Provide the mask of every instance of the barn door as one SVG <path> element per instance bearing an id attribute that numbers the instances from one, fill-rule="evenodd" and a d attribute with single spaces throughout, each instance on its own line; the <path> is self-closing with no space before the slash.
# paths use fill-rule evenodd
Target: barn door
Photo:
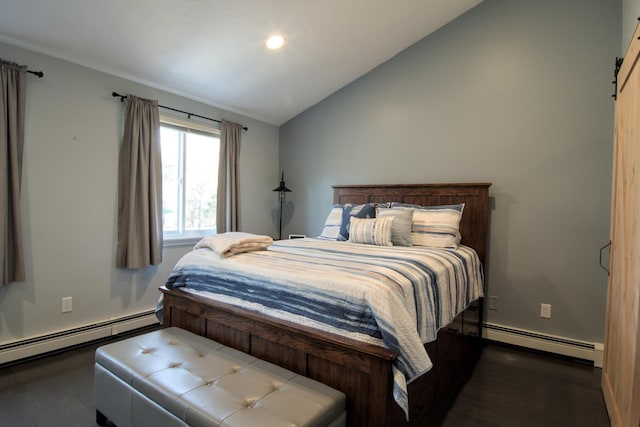
<path id="1" fill-rule="evenodd" d="M 617 95 L 615 113 L 613 182 L 612 197 L 610 274 L 608 288 L 607 310 L 602 388 L 612 426 L 640 426 L 640 349 L 639 345 L 640 287 L 640 96 L 640 25 L 636 30 L 617 77 Z"/>

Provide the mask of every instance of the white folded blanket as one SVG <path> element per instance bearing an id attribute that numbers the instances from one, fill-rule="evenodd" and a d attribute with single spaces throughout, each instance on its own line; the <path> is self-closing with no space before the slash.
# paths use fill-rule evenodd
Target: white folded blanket
<path id="1" fill-rule="evenodd" d="M 227 232 L 208 236 L 199 241 L 193 249 L 208 248 L 212 250 L 222 257 L 228 257 L 240 253 L 260 250 L 264 250 L 273 243 L 273 239 L 265 235 L 259 235 L 242 232 Z"/>

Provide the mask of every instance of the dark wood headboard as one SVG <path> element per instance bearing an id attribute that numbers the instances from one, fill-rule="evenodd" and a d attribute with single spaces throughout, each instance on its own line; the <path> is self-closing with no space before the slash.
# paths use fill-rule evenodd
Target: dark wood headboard
<path id="1" fill-rule="evenodd" d="M 334 204 L 340 204 L 351 203 L 355 204 L 397 202 L 428 206 L 456 204 L 464 203 L 465 207 L 461 221 L 460 230 L 462 237 L 462 244 L 469 246 L 476 250 L 482 263 L 485 259 L 487 243 L 488 215 L 488 190 L 492 183 L 464 183 L 462 184 L 409 184 L 387 185 L 334 185 Z"/>

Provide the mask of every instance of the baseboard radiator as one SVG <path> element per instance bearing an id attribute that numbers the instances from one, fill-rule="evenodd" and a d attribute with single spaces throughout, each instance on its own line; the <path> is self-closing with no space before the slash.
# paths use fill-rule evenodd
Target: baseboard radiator
<path id="1" fill-rule="evenodd" d="M 29 358 L 73 346 L 82 344 L 120 334 L 125 332 L 159 323 L 153 310 L 143 312 L 106 321 L 35 337 L 0 345 L 0 366 L 23 359 Z"/>
<path id="2" fill-rule="evenodd" d="M 601 368 L 603 359 L 604 345 L 600 343 L 586 342 L 558 336 L 543 334 L 536 332 L 489 323 L 483 323 L 483 338 L 490 340 L 519 346 L 532 349 L 553 353 L 589 361 L 593 362 L 594 366 Z"/>
<path id="3" fill-rule="evenodd" d="M 150 310 L 132 315 L 84 326 L 0 345 L 0 366 L 23 359 L 113 336 L 139 328 L 159 324 L 154 312 Z M 483 338 L 493 341 L 500 342 L 581 359 L 593 362 L 595 367 L 602 367 L 603 353 L 603 343 L 592 343 L 530 331 L 489 323 L 483 323 Z"/>

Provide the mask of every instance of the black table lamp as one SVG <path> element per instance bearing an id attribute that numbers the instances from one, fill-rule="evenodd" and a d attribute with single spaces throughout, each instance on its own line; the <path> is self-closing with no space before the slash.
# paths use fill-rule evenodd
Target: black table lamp
<path id="1" fill-rule="evenodd" d="M 284 180 L 284 171 L 282 171 L 281 181 L 279 186 L 272 191 L 278 192 L 279 202 L 280 206 L 279 207 L 279 229 L 278 240 L 281 240 L 282 226 L 283 203 L 285 199 L 285 192 L 291 192 L 291 190 L 286 187 Z"/>

